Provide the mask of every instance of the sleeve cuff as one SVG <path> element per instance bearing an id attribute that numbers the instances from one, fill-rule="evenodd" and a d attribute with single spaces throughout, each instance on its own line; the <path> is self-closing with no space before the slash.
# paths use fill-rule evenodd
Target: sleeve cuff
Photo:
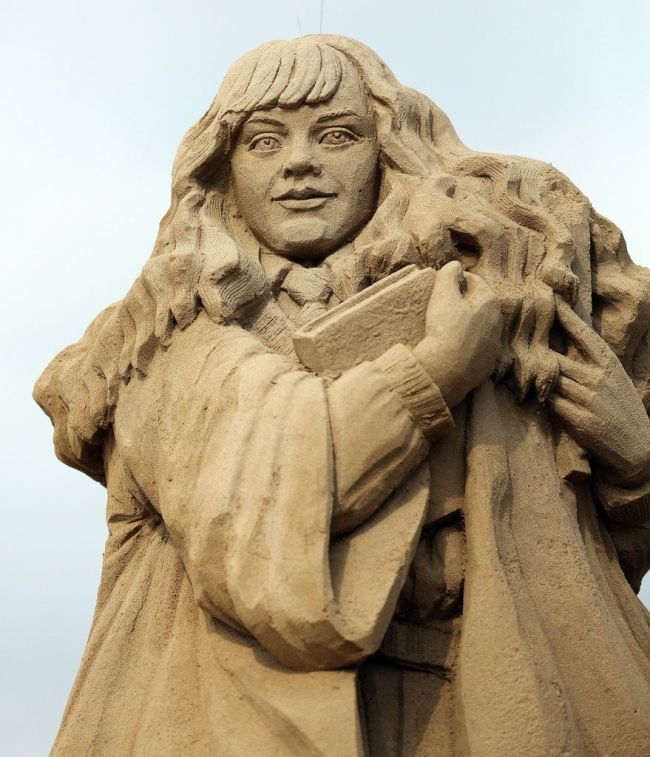
<path id="1" fill-rule="evenodd" d="M 383 372 L 391 389 L 400 396 L 413 421 L 430 442 L 435 441 L 454 427 L 454 421 L 441 393 L 426 371 L 413 355 L 412 351 L 399 343 L 387 351 L 374 361 Z"/>
<path id="2" fill-rule="evenodd" d="M 600 472 L 593 477 L 593 490 L 596 498 L 602 506 L 611 520 L 623 523 L 644 523 L 650 519 L 650 480 L 637 487 L 626 487 L 616 486 L 608 482 Z"/>

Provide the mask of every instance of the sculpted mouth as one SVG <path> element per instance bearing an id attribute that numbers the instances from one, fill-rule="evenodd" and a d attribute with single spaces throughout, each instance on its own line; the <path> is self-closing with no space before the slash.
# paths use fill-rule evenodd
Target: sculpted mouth
<path id="1" fill-rule="evenodd" d="M 336 196 L 336 193 L 326 192 L 309 187 L 299 189 L 292 189 L 280 195 L 273 197 L 273 201 L 296 200 L 308 200 L 316 198 L 328 198 Z"/>
<path id="2" fill-rule="evenodd" d="M 293 213 L 307 213 L 313 211 L 315 212 L 324 207 L 331 199 L 336 197 L 336 193 L 328 192 L 311 187 L 305 187 L 301 188 L 293 188 L 283 193 L 272 198 L 280 206 L 286 211 Z"/>

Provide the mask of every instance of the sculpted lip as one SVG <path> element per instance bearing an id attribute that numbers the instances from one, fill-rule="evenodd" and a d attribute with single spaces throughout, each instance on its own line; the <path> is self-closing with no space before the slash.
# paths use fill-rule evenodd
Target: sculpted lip
<path id="1" fill-rule="evenodd" d="M 331 198 L 336 196 L 336 193 L 326 192 L 309 187 L 298 189 L 292 189 L 271 199 L 279 203 L 282 207 L 293 210 L 311 210 L 322 206 Z"/>

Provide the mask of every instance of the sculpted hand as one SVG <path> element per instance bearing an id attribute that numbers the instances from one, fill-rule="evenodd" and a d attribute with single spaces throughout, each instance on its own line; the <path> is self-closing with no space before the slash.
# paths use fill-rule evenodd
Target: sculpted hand
<path id="1" fill-rule="evenodd" d="M 641 483 L 650 475 L 650 420 L 632 382 L 619 361 L 602 338 L 579 317 L 566 302 L 556 297 L 558 320 L 579 352 L 576 360 L 559 354 L 560 376 L 554 390 L 549 397 L 548 404 L 561 419 L 572 436 L 604 465 L 612 470 L 616 478 L 623 484 L 634 485 Z"/>
<path id="2" fill-rule="evenodd" d="M 464 274 L 460 263 L 453 261 L 444 266 L 437 273 L 426 316 L 426 336 L 414 350 L 416 355 L 440 390 L 448 406 L 453 408 L 473 389 L 486 380 L 494 370 L 501 346 L 502 315 L 496 298 L 491 288 L 478 276 L 468 273 Z"/>

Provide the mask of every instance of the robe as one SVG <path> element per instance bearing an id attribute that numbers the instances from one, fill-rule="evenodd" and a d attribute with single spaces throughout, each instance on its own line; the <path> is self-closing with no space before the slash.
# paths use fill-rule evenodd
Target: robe
<path id="1" fill-rule="evenodd" d="M 554 430 L 544 409 L 532 400 L 519 404 L 506 386 L 484 385 L 451 414 L 408 348 L 399 346 L 330 380 L 304 371 L 293 356 L 277 354 L 240 324 L 216 324 L 203 312 L 163 350 L 156 351 L 146 377 L 136 373 L 121 390 L 111 430 L 103 445 L 109 532 L 97 605 L 86 652 L 53 750 L 53 755 L 157 755 L 319 755 L 348 757 L 414 755 L 640 755 L 650 753 L 650 636 L 647 615 L 623 576 L 609 537 L 598 521 L 589 480 L 573 485 L 558 475 Z"/>

